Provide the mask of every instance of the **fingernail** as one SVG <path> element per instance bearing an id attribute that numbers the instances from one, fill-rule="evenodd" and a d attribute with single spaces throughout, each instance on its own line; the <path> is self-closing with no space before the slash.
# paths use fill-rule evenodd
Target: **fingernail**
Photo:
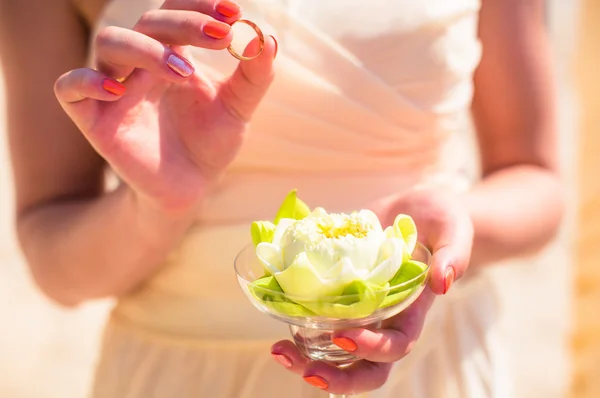
<path id="1" fill-rule="evenodd" d="M 282 365 L 287 368 L 291 368 L 292 366 L 292 361 L 286 356 L 282 354 L 278 354 L 272 353 L 272 357 L 279 363 Z"/>
<path id="2" fill-rule="evenodd" d="M 233 2 L 227 0 L 223 0 L 218 3 L 215 8 L 217 12 L 226 17 L 232 17 L 240 13 L 241 11 L 241 7 L 237 4 Z"/>
<path id="3" fill-rule="evenodd" d="M 449 266 L 446 271 L 445 275 L 444 284 L 444 290 L 443 294 L 446 294 L 449 290 L 454 281 L 455 277 L 455 271 L 453 267 Z"/>
<path id="4" fill-rule="evenodd" d="M 175 54 L 171 54 L 167 59 L 166 63 L 170 69 L 179 75 L 183 77 L 188 77 L 194 73 L 194 68 L 188 61 L 181 57 Z"/>
<path id="5" fill-rule="evenodd" d="M 230 25 L 220 22 L 214 21 L 206 22 L 202 28 L 203 33 L 207 36 L 214 39 L 222 39 L 226 37 L 229 33 L 231 29 Z"/>
<path id="6" fill-rule="evenodd" d="M 303 379 L 310 384 L 314 386 L 324 390 L 328 388 L 328 384 L 326 380 L 319 376 L 304 376 Z"/>
<path id="7" fill-rule="evenodd" d="M 357 345 L 352 339 L 345 337 L 335 337 L 337 338 L 333 338 L 333 342 L 338 346 L 344 350 L 349 352 L 353 352 L 357 350 L 358 346 Z"/>
<path id="8" fill-rule="evenodd" d="M 274 36 L 272 35 L 269 36 L 273 39 L 273 40 L 275 44 L 275 49 L 273 57 L 274 58 L 276 57 L 278 50 L 278 42 Z"/>
<path id="9" fill-rule="evenodd" d="M 109 93 L 118 96 L 123 95 L 126 90 L 126 87 L 120 83 L 114 80 L 107 78 L 106 78 L 102 80 L 102 88 Z"/>

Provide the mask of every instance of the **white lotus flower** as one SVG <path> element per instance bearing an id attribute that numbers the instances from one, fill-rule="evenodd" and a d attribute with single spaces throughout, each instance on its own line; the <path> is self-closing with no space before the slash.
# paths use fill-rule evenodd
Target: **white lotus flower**
<path id="1" fill-rule="evenodd" d="M 283 218 L 278 221 L 272 236 L 271 242 L 259 242 L 256 247 L 257 256 L 265 268 L 277 281 L 285 294 L 313 300 L 340 295 L 348 284 L 359 279 L 380 286 L 385 285 L 398 271 L 403 263 L 409 260 L 417 240 L 416 227 L 412 219 L 406 215 L 399 215 L 392 226 L 383 230 L 379 220 L 372 211 L 363 210 L 349 214 L 330 214 L 321 208 L 317 208 L 302 219 Z"/>

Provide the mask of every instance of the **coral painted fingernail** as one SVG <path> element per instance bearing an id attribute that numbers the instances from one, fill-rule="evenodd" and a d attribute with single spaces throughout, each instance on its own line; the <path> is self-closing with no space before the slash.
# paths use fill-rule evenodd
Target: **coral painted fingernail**
<path id="1" fill-rule="evenodd" d="M 229 34 L 231 29 L 230 25 L 220 22 L 214 21 L 206 22 L 202 28 L 203 33 L 207 36 L 214 39 L 221 39 L 225 38 Z"/>
<path id="2" fill-rule="evenodd" d="M 328 384 L 326 380 L 319 376 L 304 376 L 303 379 L 310 384 L 323 390 L 328 388 Z"/>
<path id="3" fill-rule="evenodd" d="M 358 346 L 357 345 L 354 341 L 349 338 L 345 337 L 335 337 L 337 338 L 333 338 L 333 342 L 338 346 L 344 350 L 349 352 L 353 352 L 357 350 Z"/>
<path id="4" fill-rule="evenodd" d="M 292 361 L 286 356 L 282 354 L 279 354 L 273 353 L 271 354 L 274 359 L 283 366 L 287 368 L 291 368 L 292 366 Z"/>
<path id="5" fill-rule="evenodd" d="M 455 279 L 455 271 L 453 267 L 449 266 L 446 271 L 444 281 L 444 290 L 443 294 L 446 294 L 449 290 Z"/>
<path id="6" fill-rule="evenodd" d="M 269 36 L 273 39 L 273 40 L 275 44 L 275 49 L 273 57 L 274 59 L 277 55 L 278 49 L 278 42 L 274 36 L 272 35 Z"/>
<path id="7" fill-rule="evenodd" d="M 107 78 L 106 78 L 102 80 L 102 88 L 109 93 L 118 96 L 123 95 L 126 90 L 126 87 L 120 83 L 114 80 Z"/>
<path id="8" fill-rule="evenodd" d="M 171 54 L 167 59 L 166 63 L 169 68 L 173 71 L 179 75 L 183 77 L 188 77 L 194 73 L 194 68 L 188 61 L 181 57 L 175 54 Z"/>
<path id="9" fill-rule="evenodd" d="M 237 4 L 233 2 L 227 0 L 223 0 L 218 3 L 215 8 L 217 12 L 226 17 L 232 17 L 240 13 L 241 11 L 241 7 Z"/>

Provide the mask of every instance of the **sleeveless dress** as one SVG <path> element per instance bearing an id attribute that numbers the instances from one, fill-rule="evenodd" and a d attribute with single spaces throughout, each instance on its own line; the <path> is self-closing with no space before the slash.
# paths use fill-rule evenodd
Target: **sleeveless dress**
<path id="1" fill-rule="evenodd" d="M 107 324 L 93 389 L 94 398 L 207 398 L 303 398 L 328 396 L 274 362 L 269 347 L 277 340 L 291 337 L 286 325 L 258 312 L 246 299 L 236 281 L 233 265 L 234 256 L 249 242 L 249 222 L 259 219 L 271 219 L 285 194 L 294 187 L 309 205 L 343 212 L 366 207 L 380 197 L 421 185 L 434 184 L 456 192 L 468 188 L 473 178 L 468 173 L 469 143 L 464 140 L 472 91 L 472 76 L 482 54 L 476 34 L 479 0 L 371 0 L 267 0 L 241 2 L 245 17 L 257 22 L 264 32 L 278 38 L 277 79 L 253 118 L 246 143 L 216 189 L 207 198 L 194 226 L 152 279 L 132 293 L 119 299 Z M 494 328 L 497 313 L 495 293 L 485 275 L 473 273 L 457 283 L 449 294 L 436 300 L 418 344 L 410 355 L 395 365 L 386 385 L 364 397 L 453 398 L 511 397 L 510 380 Z M 162 0 L 113 0 L 106 8 L 96 30 L 108 25 L 132 27 L 144 11 L 160 7 Z M 192 50 L 195 68 L 219 80 L 231 73 L 238 62 L 226 51 Z"/>

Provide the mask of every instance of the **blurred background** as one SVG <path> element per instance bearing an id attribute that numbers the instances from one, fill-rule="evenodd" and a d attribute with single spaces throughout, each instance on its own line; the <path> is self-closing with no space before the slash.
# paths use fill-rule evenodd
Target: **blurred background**
<path id="1" fill-rule="evenodd" d="M 510 308 L 523 308 L 522 296 L 516 296 L 504 319 L 506 334 L 511 340 L 514 365 L 520 376 L 517 384 L 518 398 L 559 397 L 600 397 L 600 226 L 600 179 L 594 173 L 600 169 L 600 135 L 596 132 L 600 124 L 600 81 L 597 75 L 600 70 L 600 0 L 549 0 L 547 13 L 557 74 L 556 83 L 559 91 L 561 146 L 563 163 L 569 194 L 569 213 L 560 239 L 569 254 L 560 256 L 548 252 L 544 266 L 551 270 L 552 280 L 549 285 L 530 288 L 532 309 L 540 320 L 538 329 L 524 332 L 515 327 L 524 313 L 511 312 Z M 4 99 L 0 72 L 0 231 L 0 370 L 0 398 L 76 398 L 85 396 L 89 383 L 104 320 L 111 305 L 110 299 L 85 305 L 73 310 L 65 310 L 52 305 L 33 286 L 26 271 L 14 238 L 12 208 L 13 204 L 12 185 L 4 131 Z M 541 369 L 529 366 L 527 362 L 540 355 L 548 357 L 548 368 Z"/>

